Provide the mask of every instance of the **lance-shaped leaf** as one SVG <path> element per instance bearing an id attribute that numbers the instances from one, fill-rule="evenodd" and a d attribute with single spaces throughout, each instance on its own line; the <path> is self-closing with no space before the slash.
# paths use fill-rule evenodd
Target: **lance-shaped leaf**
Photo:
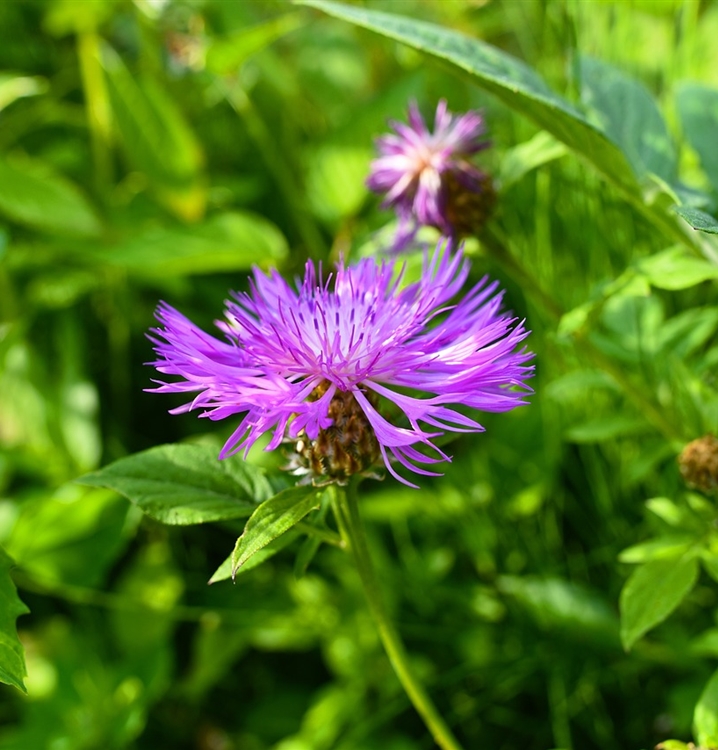
<path id="1" fill-rule="evenodd" d="M 625 584 L 620 597 L 621 623 L 621 639 L 625 649 L 630 649 L 637 640 L 649 630 L 667 618 L 678 606 L 695 584 L 699 569 L 698 561 L 695 557 L 685 556 L 679 559 L 659 559 L 644 564 L 636 569 Z"/>
<path id="2" fill-rule="evenodd" d="M 30 612 L 17 595 L 15 586 L 10 575 L 10 571 L 13 561 L 0 546 L 0 681 L 14 686 L 26 693 L 23 680 L 26 673 L 24 651 L 16 632 L 16 622 L 17 616 Z"/>
<path id="3" fill-rule="evenodd" d="M 319 506 L 320 488 L 309 486 L 287 489 L 261 504 L 250 517 L 242 534 L 237 541 L 232 556 L 232 575 L 254 555 L 275 539 L 283 534 L 299 522 L 313 509 Z"/>
<path id="4" fill-rule="evenodd" d="M 272 496 L 273 491 L 263 469 L 248 464 L 238 457 L 231 457 L 221 461 L 217 457 L 217 449 L 209 446 L 171 444 L 157 447 L 122 459 L 78 479 L 79 483 L 116 490 L 153 519 L 169 525 L 188 525 L 250 516 L 260 503 Z"/>
<path id="5" fill-rule="evenodd" d="M 455 66 L 469 75 L 472 81 L 533 121 L 584 158 L 609 179 L 631 193 L 637 193 L 637 183 L 632 169 L 624 153 L 599 129 L 588 121 L 571 103 L 551 90 L 536 72 L 517 59 L 482 41 L 434 24 L 384 12 L 349 6 L 327 0 L 296 0 L 301 4 L 316 8 L 336 17 L 358 25 L 432 55 Z"/>

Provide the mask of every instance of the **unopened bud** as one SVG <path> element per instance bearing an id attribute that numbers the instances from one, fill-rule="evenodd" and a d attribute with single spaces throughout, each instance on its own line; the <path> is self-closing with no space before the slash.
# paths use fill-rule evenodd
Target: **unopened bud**
<path id="1" fill-rule="evenodd" d="M 681 474 L 686 482 L 690 487 L 698 489 L 708 494 L 715 493 L 718 488 L 718 439 L 709 434 L 693 441 L 686 445 L 678 459 L 679 466 Z"/>

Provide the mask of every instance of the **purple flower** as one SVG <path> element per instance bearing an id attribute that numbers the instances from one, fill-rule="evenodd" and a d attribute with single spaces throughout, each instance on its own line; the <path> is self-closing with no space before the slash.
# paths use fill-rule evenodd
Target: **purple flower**
<path id="1" fill-rule="evenodd" d="M 446 101 L 442 99 L 437 106 L 433 133 L 429 132 L 415 102 L 409 105 L 409 123 L 390 122 L 395 134 L 386 135 L 376 140 L 380 156 L 372 162 L 367 185 L 374 192 L 386 194 L 382 206 L 395 208 L 399 219 L 399 229 L 393 250 L 401 250 L 411 242 L 419 226 L 426 225 L 436 227 L 446 236 L 455 237 L 473 232 L 484 223 L 494 201 L 494 192 L 489 177 L 467 159 L 490 144 L 481 138 L 485 132 L 483 116 L 475 110 L 455 117 L 448 111 Z"/>
<path id="2" fill-rule="evenodd" d="M 159 382 L 158 393 L 198 393 L 189 403 L 171 411 L 176 414 L 198 409 L 212 420 L 245 415 L 220 453 L 220 459 L 249 448 L 265 433 L 272 434 L 267 450 L 293 440 L 303 472 L 327 475 L 330 481 L 345 481 L 349 475 L 365 470 L 381 458 L 391 474 L 408 485 L 395 471 L 395 462 L 419 474 L 437 475 L 418 465 L 451 460 L 431 441 L 445 432 L 481 432 L 483 427 L 455 406 L 500 413 L 522 404 L 534 367 L 526 364 L 534 355 L 518 345 L 529 335 L 522 322 L 501 310 L 503 294 L 486 277 L 463 296 L 456 298 L 470 271 L 460 249 L 453 257 L 449 243 L 425 258 L 420 280 L 403 286 L 403 268 L 395 269 L 396 262 L 365 259 L 354 265 L 337 264 L 336 272 L 324 280 L 311 262 L 307 262 L 303 282 L 291 286 L 274 270 L 268 277 L 255 268 L 248 293 L 236 293 L 226 304 L 225 320 L 216 323 L 226 340 L 208 335 L 170 306 L 161 302 L 155 315 L 163 327 L 152 329 L 150 337 L 158 358 L 151 364 L 162 374 L 180 377 L 179 382 Z"/>

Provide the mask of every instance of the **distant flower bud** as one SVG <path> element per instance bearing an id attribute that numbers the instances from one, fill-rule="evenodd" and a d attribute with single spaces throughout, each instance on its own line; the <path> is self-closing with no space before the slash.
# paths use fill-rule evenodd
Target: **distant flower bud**
<path id="1" fill-rule="evenodd" d="M 693 441 L 686 445 L 678 459 L 680 470 L 683 477 L 687 484 L 708 494 L 716 492 L 718 488 L 718 439 L 709 434 Z"/>

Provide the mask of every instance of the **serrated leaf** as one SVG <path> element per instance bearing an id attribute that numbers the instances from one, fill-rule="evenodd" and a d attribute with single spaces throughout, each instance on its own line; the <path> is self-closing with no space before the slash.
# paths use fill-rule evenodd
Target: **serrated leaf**
<path id="1" fill-rule="evenodd" d="M 677 166 L 676 152 L 665 122 L 652 95 L 643 85 L 608 63 L 586 57 L 580 60 L 581 98 L 588 109 L 592 120 L 621 148 L 639 177 L 654 173 L 670 183 L 675 177 Z"/>
<path id="2" fill-rule="evenodd" d="M 692 254 L 687 249 L 680 247 L 673 247 L 641 261 L 638 265 L 639 270 L 647 277 L 650 284 L 658 289 L 675 290 L 685 289 L 708 280 L 718 279 L 718 266 Z"/>
<path id="3" fill-rule="evenodd" d="M 667 618 L 679 605 L 695 584 L 699 571 L 698 560 L 690 555 L 679 559 L 657 560 L 646 563 L 635 570 L 624 585 L 620 598 L 621 624 L 621 640 L 625 649 L 629 650 L 644 634 Z"/>
<path id="4" fill-rule="evenodd" d="M 274 556 L 302 535 L 300 532 L 290 530 L 275 539 L 253 555 L 240 569 L 235 572 L 235 577 L 247 573 Z M 232 577 L 232 554 L 230 554 L 217 569 L 208 582 L 208 584 L 213 584 Z"/>
<path id="5" fill-rule="evenodd" d="M 243 533 L 237 540 L 232 556 L 232 575 L 254 555 L 275 539 L 283 534 L 306 516 L 311 510 L 319 505 L 320 488 L 308 486 L 291 488 L 281 492 L 260 505 L 248 520 Z"/>
<path id="6" fill-rule="evenodd" d="M 169 525 L 187 525 L 240 518 L 250 516 L 260 503 L 272 496 L 273 492 L 263 469 L 248 464 L 237 456 L 218 461 L 216 448 L 207 446 L 171 444 L 157 447 L 119 460 L 95 472 L 85 475 L 76 481 L 84 484 L 112 489 L 123 495 L 153 519 Z"/>
<path id="7" fill-rule="evenodd" d="M 73 183 L 44 163 L 28 157 L 9 158 L 3 155 L 0 159 L 0 212 L 12 220 L 39 231 L 74 236 L 95 236 L 101 232 L 101 224 L 92 207 Z"/>
<path id="8" fill-rule="evenodd" d="M 636 193 L 637 187 L 632 168 L 620 148 L 595 126 L 588 121 L 571 103 L 551 90 L 535 71 L 517 59 L 482 41 L 443 27 L 409 17 L 345 5 L 327 0 L 298 0 L 298 4 L 310 6 L 425 52 L 453 65 L 469 74 L 472 81 L 527 117 L 584 158 L 609 179 L 632 193 Z"/>
<path id="9" fill-rule="evenodd" d="M 695 737 L 700 747 L 711 748 L 718 746 L 718 669 L 708 681 L 695 708 L 693 720 Z"/>
<path id="10" fill-rule="evenodd" d="M 673 211 L 686 220 L 693 229 L 714 234 L 718 234 L 718 221 L 712 216 L 698 209 L 687 206 L 674 206 Z"/>
<path id="11" fill-rule="evenodd" d="M 26 671 L 23 647 L 17 635 L 16 626 L 16 618 L 30 611 L 18 597 L 15 585 L 10 575 L 10 570 L 14 562 L 0 546 L 0 681 L 12 685 L 25 692 L 24 679 Z"/>

